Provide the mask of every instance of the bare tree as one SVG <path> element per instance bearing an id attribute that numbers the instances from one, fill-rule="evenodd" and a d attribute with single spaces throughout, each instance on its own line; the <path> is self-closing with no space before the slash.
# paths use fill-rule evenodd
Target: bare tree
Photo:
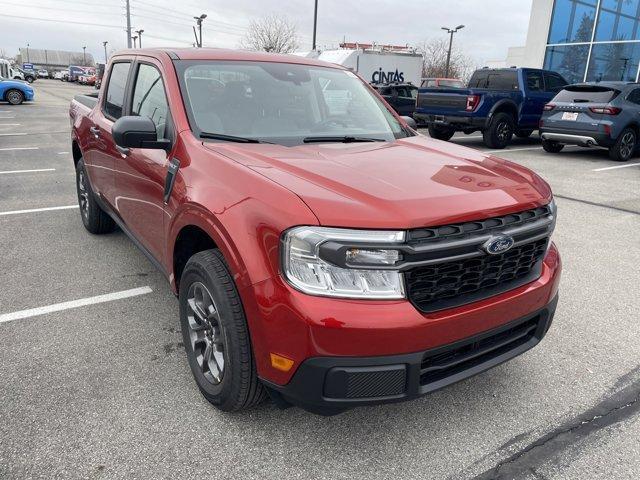
<path id="1" fill-rule="evenodd" d="M 252 21 L 248 28 L 247 32 L 241 42 L 241 46 L 246 49 L 276 53 L 290 53 L 296 50 L 299 45 L 297 37 L 297 28 L 295 24 L 285 17 L 274 15 L 270 15 L 260 19 Z"/>
<path id="2" fill-rule="evenodd" d="M 446 76 L 446 67 L 449 44 L 448 40 L 444 38 L 438 38 L 426 41 L 417 49 L 423 55 L 423 77 L 430 78 L 442 78 Z M 454 47 L 452 51 L 448 76 L 452 78 L 458 78 L 466 82 L 471 76 L 477 67 L 472 60 L 459 49 Z"/>

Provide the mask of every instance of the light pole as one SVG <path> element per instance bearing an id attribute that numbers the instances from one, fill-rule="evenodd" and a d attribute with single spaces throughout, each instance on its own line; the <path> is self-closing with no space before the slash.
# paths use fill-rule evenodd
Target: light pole
<path id="1" fill-rule="evenodd" d="M 139 48 L 142 48 L 142 33 L 145 31 L 142 29 L 138 30 L 137 30 L 134 32 L 138 34 L 139 44 L 138 42 Z"/>
<path id="2" fill-rule="evenodd" d="M 133 47 L 134 49 L 137 48 L 137 44 L 136 43 L 138 37 L 139 36 L 135 35 L 132 37 L 133 43 Z"/>
<path id="3" fill-rule="evenodd" d="M 198 47 L 202 48 L 203 43 L 202 42 L 202 23 L 205 18 L 207 18 L 207 14 L 202 14 L 198 17 L 193 17 L 196 21 L 198 27 L 199 33 L 199 39 L 197 34 L 196 36 L 196 42 Z M 194 29 L 194 34 L 195 32 L 195 27 Z"/>
<path id="4" fill-rule="evenodd" d="M 86 64 L 86 46 L 81 47 L 83 48 L 83 66 L 87 65 Z"/>
<path id="5" fill-rule="evenodd" d="M 30 44 L 28 42 L 27 44 L 26 51 L 27 59 L 27 63 L 31 63 L 29 61 L 29 48 Z"/>
<path id="6" fill-rule="evenodd" d="M 104 49 L 105 61 L 105 65 L 106 65 L 108 61 L 107 48 L 108 41 L 104 41 L 102 42 Z"/>
<path id="7" fill-rule="evenodd" d="M 317 29 L 317 25 L 318 5 L 318 0 L 315 0 L 314 16 L 313 35 L 312 50 L 315 51 L 316 49 Z"/>
<path id="8" fill-rule="evenodd" d="M 453 35 L 457 32 L 465 27 L 465 25 L 459 25 L 453 29 L 446 27 L 442 27 L 442 29 L 447 31 L 448 34 L 450 34 L 450 39 L 448 52 L 446 65 L 445 76 L 447 78 L 449 77 L 450 65 L 451 55 L 452 53 Z"/>

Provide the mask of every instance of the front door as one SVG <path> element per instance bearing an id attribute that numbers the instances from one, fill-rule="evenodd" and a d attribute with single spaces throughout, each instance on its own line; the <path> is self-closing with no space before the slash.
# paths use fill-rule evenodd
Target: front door
<path id="1" fill-rule="evenodd" d="M 161 150 L 131 148 L 127 154 L 116 160 L 115 171 L 115 206 L 121 218 L 131 232 L 149 251 L 161 264 L 164 259 L 164 232 L 163 228 L 165 211 L 163 194 L 170 156 L 168 152 Z M 173 138 L 174 134 L 171 124 L 171 118 L 161 72 L 160 65 L 150 60 L 134 65 L 134 80 L 130 103 L 129 115 L 149 117 L 156 126 L 158 139 Z"/>

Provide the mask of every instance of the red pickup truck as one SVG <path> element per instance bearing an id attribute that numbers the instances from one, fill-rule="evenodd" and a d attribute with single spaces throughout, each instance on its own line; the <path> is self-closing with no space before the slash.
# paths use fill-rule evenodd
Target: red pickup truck
<path id="1" fill-rule="evenodd" d="M 209 49 L 147 49 L 124 51 L 113 56 L 99 94 L 76 97 L 70 107 L 73 155 L 82 223 L 90 233 L 99 234 L 120 227 L 166 276 L 179 299 L 180 317 L 187 359 L 202 395 L 224 412 L 250 407 L 269 395 L 280 406 L 293 404 L 321 414 L 333 414 L 355 406 L 415 398 L 491 368 L 537 345 L 549 329 L 555 308 L 562 261 L 551 239 L 557 217 L 550 187 L 534 173 L 518 165 L 473 150 L 420 135 L 356 74 L 342 67 L 299 57 Z"/>

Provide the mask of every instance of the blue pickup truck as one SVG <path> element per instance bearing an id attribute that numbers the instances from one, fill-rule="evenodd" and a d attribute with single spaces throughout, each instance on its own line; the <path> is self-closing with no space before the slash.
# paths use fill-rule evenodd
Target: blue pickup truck
<path id="1" fill-rule="evenodd" d="M 567 83 L 563 77 L 555 72 L 536 69 L 522 68 L 492 69 L 484 68 L 473 73 L 467 89 L 419 88 L 414 117 L 418 123 L 428 125 L 430 136 L 442 140 L 449 140 L 458 130 L 467 134 L 481 130 L 486 145 L 491 148 L 500 149 L 504 148 L 511 142 L 513 135 L 523 138 L 529 137 L 538 126 L 544 107 Z"/>

